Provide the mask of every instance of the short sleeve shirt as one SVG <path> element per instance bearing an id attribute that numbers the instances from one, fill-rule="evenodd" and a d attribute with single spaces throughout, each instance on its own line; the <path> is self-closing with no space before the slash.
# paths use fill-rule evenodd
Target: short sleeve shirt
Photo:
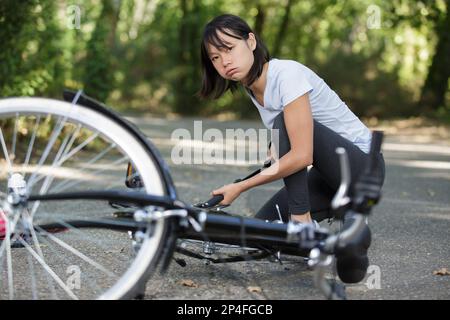
<path id="1" fill-rule="evenodd" d="M 271 59 L 269 63 L 267 74 L 266 85 L 264 93 L 264 106 L 261 106 L 253 96 L 249 93 L 250 97 L 257 108 L 264 124 L 268 129 L 272 129 L 275 117 L 290 103 L 304 94 L 308 93 L 313 118 L 355 144 L 365 153 L 369 153 L 371 138 L 371 132 L 329 86 L 313 71 L 299 62 L 288 60 Z"/>

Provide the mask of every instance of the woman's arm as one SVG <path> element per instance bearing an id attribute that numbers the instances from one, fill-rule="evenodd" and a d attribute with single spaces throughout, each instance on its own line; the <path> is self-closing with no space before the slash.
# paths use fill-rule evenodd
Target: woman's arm
<path id="1" fill-rule="evenodd" d="M 268 183 L 288 176 L 312 164 L 313 156 L 313 122 L 308 95 L 307 93 L 288 104 L 284 110 L 284 118 L 287 131 L 291 146 L 291 150 L 273 164 L 267 169 L 249 179 L 236 183 L 229 184 L 213 191 L 211 195 L 223 194 L 224 198 L 220 204 L 224 205 L 229 204 L 235 200 L 241 193 L 256 186 Z"/>
<path id="2" fill-rule="evenodd" d="M 238 183 L 242 192 L 259 185 L 265 184 L 288 176 L 312 164 L 313 158 L 313 121 L 308 94 L 305 94 L 288 104 L 284 109 L 284 119 L 287 132 L 290 140 L 291 150 L 267 169 L 249 179 Z"/>

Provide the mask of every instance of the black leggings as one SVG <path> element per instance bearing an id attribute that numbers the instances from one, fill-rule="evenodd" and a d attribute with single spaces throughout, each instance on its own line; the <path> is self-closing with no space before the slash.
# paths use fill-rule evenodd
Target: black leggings
<path id="1" fill-rule="evenodd" d="M 302 214 L 310 211 L 313 219 L 319 221 L 332 217 L 331 202 L 340 184 L 340 169 L 338 156 L 335 151 L 337 147 L 345 148 L 349 159 L 352 183 L 349 189 L 351 194 L 353 184 L 364 169 L 369 156 L 347 139 L 325 126 L 314 120 L 313 149 L 313 162 L 312 167 L 309 171 L 305 168 L 289 176 L 283 178 L 285 186 L 274 195 L 256 214 L 256 218 L 273 221 L 279 219 L 278 211 L 274 205 L 278 204 L 283 221 L 289 221 L 289 214 Z M 280 158 L 290 150 L 290 144 L 284 121 L 284 114 L 282 111 L 274 120 L 273 129 L 279 129 L 279 141 L 278 152 Z M 385 166 L 383 155 L 380 153 L 378 157 L 377 170 L 384 182 Z"/>

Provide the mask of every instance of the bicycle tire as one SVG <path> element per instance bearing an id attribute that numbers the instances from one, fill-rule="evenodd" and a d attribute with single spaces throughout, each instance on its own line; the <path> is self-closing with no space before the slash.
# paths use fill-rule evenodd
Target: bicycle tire
<path id="1" fill-rule="evenodd" d="M 0 174 L 1 187 L 10 180 L 10 173 L 16 170 L 15 155 L 9 159 L 8 146 L 16 149 L 22 136 L 17 132 L 23 117 L 25 122 L 33 124 L 33 118 L 38 124 L 38 119 L 45 117 L 54 121 L 52 135 L 59 124 L 58 120 L 63 122 L 63 130 L 67 130 L 65 125 L 73 127 L 80 125 L 82 130 L 91 131 L 97 134 L 94 138 L 95 143 L 97 138 L 102 142 L 111 142 L 111 146 L 118 147 L 112 152 L 114 156 L 122 152 L 123 158 L 127 157 L 138 171 L 144 184 L 143 192 L 158 195 L 168 195 L 175 199 L 176 192 L 166 165 L 154 146 L 140 133 L 113 112 L 98 104 L 94 106 L 75 104 L 57 100 L 41 98 L 7 98 L 0 101 L 0 120 L 7 124 L 13 124 L 11 129 L 13 141 L 7 144 L 3 132 L 1 137 L 4 160 L 3 167 L 8 171 L 5 178 Z M 86 299 L 96 298 L 103 299 L 126 299 L 131 298 L 141 293 L 142 281 L 146 281 L 149 276 L 155 269 L 167 244 L 167 240 L 171 231 L 169 220 L 159 220 L 146 230 L 145 236 L 133 261 L 124 269 L 123 273 L 114 284 L 104 288 L 101 293 L 93 289 L 95 296 L 90 296 Z M 33 183 L 40 178 L 46 182 L 50 174 L 46 176 L 42 172 L 46 160 L 39 166 L 40 161 L 44 156 L 53 136 L 51 135 L 45 150 L 40 153 L 40 160 L 32 165 L 30 160 L 29 167 L 35 169 L 30 178 L 41 175 L 32 181 Z M 56 144 L 60 143 L 60 148 L 55 156 L 53 164 L 58 163 L 63 159 L 57 157 L 63 145 L 67 140 L 59 141 L 57 136 Z M 10 273 L 21 272 L 22 264 L 7 273 L 8 289 L 15 288 L 10 286 Z M 4 245 L 6 250 L 11 237 L 4 237 Z M 35 242 L 30 243 L 36 247 L 35 254 L 40 256 L 38 246 Z M 35 215 L 28 213 L 25 218 L 33 220 Z M 107 182 L 93 181 L 92 184 L 102 184 Z M 14 216 L 20 221 L 23 213 Z M 13 215 L 6 220 L 13 224 Z M 32 270 L 32 264 L 37 262 L 29 262 L 28 267 Z M 50 185 L 58 178 L 50 178 Z M 55 281 L 59 284 L 56 277 L 48 282 Z M 51 146 L 49 155 L 53 152 L 53 146 Z M 24 240 L 20 233 L 17 238 Z M 33 135 L 39 136 L 38 132 L 34 131 Z M 62 150 L 62 154 L 66 151 L 70 154 L 70 150 Z M 31 252 L 25 242 L 23 245 Z M 41 186 L 41 192 L 44 188 L 44 182 Z M 10 266 L 6 257 L 6 266 Z M 0 266 L 3 270 L 3 260 Z M 35 235 L 33 241 L 39 237 Z M 32 135 L 29 140 L 31 145 Z M 115 166 L 110 170 L 116 170 Z M 58 255 L 56 249 L 54 255 Z M 55 259 L 55 271 L 57 266 Z M 9 193 L 4 191 L 3 195 Z M 68 140 L 72 142 L 72 137 Z M 5 211 L 5 207 L 0 209 Z M 17 228 L 17 223 L 13 226 Z M 75 250 L 70 252 L 74 254 Z"/>

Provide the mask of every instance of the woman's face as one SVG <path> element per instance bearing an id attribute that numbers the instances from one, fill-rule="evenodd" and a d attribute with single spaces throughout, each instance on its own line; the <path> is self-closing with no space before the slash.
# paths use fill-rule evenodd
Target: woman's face
<path id="1" fill-rule="evenodd" d="M 209 57 L 213 65 L 221 77 L 229 80 L 238 81 L 244 81 L 252 66 L 254 61 L 253 51 L 256 47 L 256 40 L 253 33 L 249 33 L 249 37 L 247 40 L 234 38 L 218 31 L 218 35 L 221 39 L 228 47 L 218 48 L 208 43 L 208 47 Z"/>

